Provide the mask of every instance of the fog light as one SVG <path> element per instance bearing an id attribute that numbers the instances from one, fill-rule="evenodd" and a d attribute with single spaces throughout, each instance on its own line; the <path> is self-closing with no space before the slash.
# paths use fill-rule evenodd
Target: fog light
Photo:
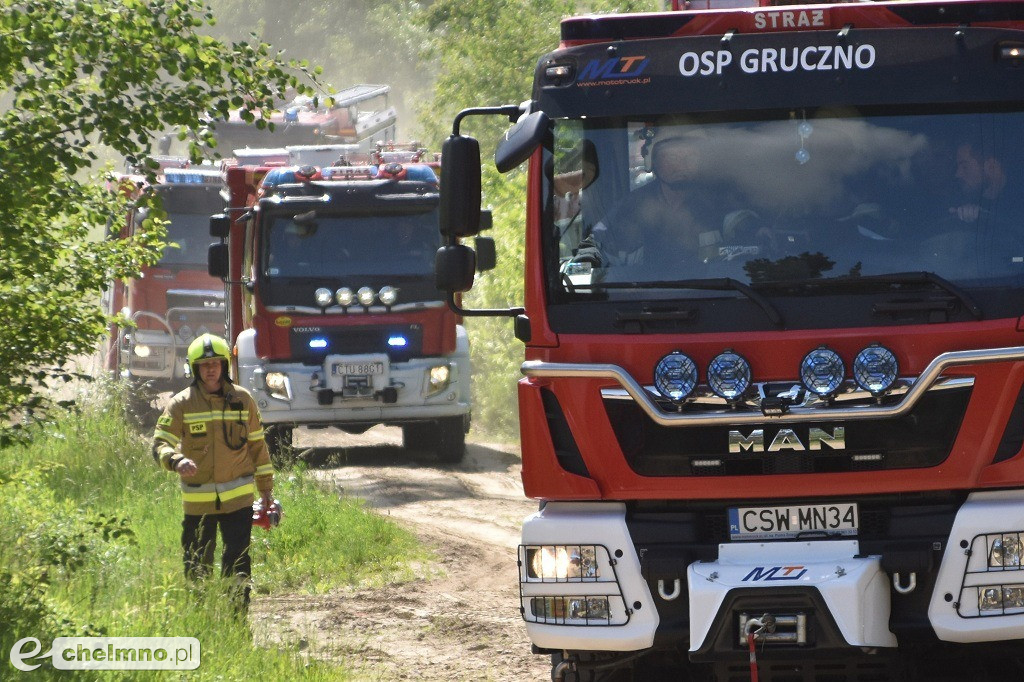
<path id="1" fill-rule="evenodd" d="M 378 297 L 382 304 L 386 306 L 391 306 L 396 302 L 399 289 L 389 286 L 383 286 L 378 293 Z"/>
<path id="2" fill-rule="evenodd" d="M 320 307 L 324 308 L 330 305 L 333 299 L 331 291 L 327 288 L 321 287 L 314 292 L 314 297 L 316 302 Z"/>
<path id="3" fill-rule="evenodd" d="M 290 387 L 290 383 L 287 374 L 279 372 L 267 372 L 264 377 L 264 382 L 267 390 L 272 397 L 288 400 L 292 398 Z"/>
<path id="4" fill-rule="evenodd" d="M 822 397 L 826 397 L 834 393 L 841 385 L 845 372 L 843 362 L 837 353 L 825 347 L 820 347 L 807 354 L 801 363 L 800 370 L 800 376 L 805 386 L 814 393 Z"/>
<path id="5" fill-rule="evenodd" d="M 1024 587 L 1016 585 L 1014 586 L 1004 586 L 1002 592 L 1003 608 L 1024 608 Z"/>
<path id="6" fill-rule="evenodd" d="M 749 363 L 741 356 L 729 350 L 727 350 L 714 358 L 708 366 L 708 383 L 715 394 L 727 400 L 732 401 L 741 398 L 750 386 L 751 378 L 751 369 Z"/>
<path id="7" fill-rule="evenodd" d="M 686 399 L 697 385 L 697 367 L 693 360 L 679 351 L 674 351 L 661 359 L 656 366 L 654 372 L 655 386 L 660 393 L 674 402 L 681 402 Z"/>
<path id="8" fill-rule="evenodd" d="M 357 292 L 357 297 L 360 304 L 364 306 L 369 306 L 373 303 L 375 296 L 374 291 L 368 287 L 362 287 Z"/>
<path id="9" fill-rule="evenodd" d="M 991 587 L 980 590 L 979 595 L 979 608 L 981 611 L 1002 610 L 1002 595 L 1001 588 L 997 587 Z"/>
<path id="10" fill-rule="evenodd" d="M 335 295 L 337 303 L 343 307 L 347 307 L 351 305 L 355 299 L 355 296 L 350 288 L 346 287 L 342 287 L 337 290 Z"/>
<path id="11" fill-rule="evenodd" d="M 875 395 L 883 393 L 892 386 L 898 375 L 898 363 L 894 354 L 888 349 L 877 344 L 873 344 L 859 352 L 853 363 L 853 373 L 856 383 L 862 388 Z"/>
<path id="12" fill-rule="evenodd" d="M 151 348 L 147 345 L 141 344 L 137 344 L 133 346 L 133 351 L 135 355 L 141 358 L 145 358 L 149 357 L 152 353 Z"/>
<path id="13" fill-rule="evenodd" d="M 530 610 L 533 617 L 537 622 L 580 625 L 606 625 L 611 623 L 611 611 L 608 596 L 550 596 L 548 597 L 535 597 L 530 600 Z"/>

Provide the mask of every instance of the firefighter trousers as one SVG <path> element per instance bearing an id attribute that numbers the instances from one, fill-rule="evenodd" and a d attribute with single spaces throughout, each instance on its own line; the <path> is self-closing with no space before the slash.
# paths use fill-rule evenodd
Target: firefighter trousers
<path id="1" fill-rule="evenodd" d="M 185 515 L 182 525 L 183 530 L 181 538 L 184 556 L 184 567 L 186 578 L 193 580 L 203 578 L 212 572 L 218 526 L 223 544 L 221 560 L 221 575 L 227 577 L 237 575 L 241 583 L 239 596 L 243 610 L 248 606 L 250 589 L 251 561 L 249 553 L 252 525 L 252 507 L 244 507 L 236 511 L 222 514 Z"/>

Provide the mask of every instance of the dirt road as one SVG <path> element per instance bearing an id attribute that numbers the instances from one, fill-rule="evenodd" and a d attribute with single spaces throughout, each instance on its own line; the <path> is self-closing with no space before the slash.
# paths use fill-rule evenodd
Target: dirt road
<path id="1" fill-rule="evenodd" d="M 254 603 L 254 618 L 276 624 L 269 636 L 299 641 L 315 657 L 345 662 L 363 680 L 485 680 L 506 681 L 551 679 L 547 657 L 532 655 L 519 612 L 516 554 L 522 518 L 536 510 L 536 503 L 523 497 L 520 479 L 520 459 L 515 449 L 471 442 L 464 462 L 457 466 L 437 466 L 422 458 L 413 458 L 401 448 L 401 432 L 396 428 L 376 427 L 357 437 L 334 431 L 296 431 L 296 446 L 307 449 L 314 474 L 341 494 L 365 498 L 369 506 L 414 532 L 438 557 L 438 565 L 419 567 L 417 581 L 371 589 L 352 589 L 318 596 L 298 595 L 258 598 Z"/>

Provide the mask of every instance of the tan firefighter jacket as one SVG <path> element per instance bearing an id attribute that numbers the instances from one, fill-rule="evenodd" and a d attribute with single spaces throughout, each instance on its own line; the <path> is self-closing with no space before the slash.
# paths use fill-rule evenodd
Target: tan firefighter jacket
<path id="1" fill-rule="evenodd" d="M 173 397 L 158 421 L 154 435 L 153 456 L 163 468 L 173 471 L 178 462 L 185 457 L 192 459 L 198 468 L 196 474 L 180 479 L 185 514 L 194 515 L 227 513 L 251 506 L 257 491 L 261 494 L 271 492 L 273 485 L 273 471 L 257 406 L 248 391 L 224 380 L 222 393 L 209 393 L 197 382 Z"/>

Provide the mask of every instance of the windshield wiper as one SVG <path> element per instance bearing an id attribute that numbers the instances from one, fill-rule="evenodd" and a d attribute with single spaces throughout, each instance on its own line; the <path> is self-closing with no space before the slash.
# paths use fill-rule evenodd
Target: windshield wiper
<path id="1" fill-rule="evenodd" d="M 854 289 L 865 288 L 881 284 L 906 284 L 910 285 L 930 284 L 950 294 L 960 301 L 972 316 L 979 321 L 983 318 L 982 310 L 969 294 L 961 287 L 933 272 L 927 271 L 912 271 L 860 276 L 852 276 L 848 275 L 826 278 L 761 282 L 754 284 L 758 288 L 778 288 L 797 287 L 805 289 L 812 288 L 847 288 Z"/>
<path id="2" fill-rule="evenodd" d="M 748 285 L 732 278 L 708 278 L 706 279 L 697 279 L 643 282 L 604 282 L 591 284 L 588 288 L 595 289 L 685 289 L 719 291 L 735 291 L 739 292 L 752 301 L 763 310 L 774 326 L 783 327 L 785 322 L 778 310 L 763 296 Z"/>

